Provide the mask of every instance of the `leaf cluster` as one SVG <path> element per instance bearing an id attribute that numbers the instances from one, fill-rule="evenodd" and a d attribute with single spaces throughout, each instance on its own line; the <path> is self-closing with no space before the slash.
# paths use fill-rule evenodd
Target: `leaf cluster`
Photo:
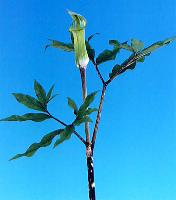
<path id="1" fill-rule="evenodd" d="M 50 145 L 51 144 L 53 139 L 57 136 L 58 137 L 54 144 L 54 148 L 55 147 L 62 143 L 70 138 L 72 134 L 75 130 L 75 126 L 78 126 L 85 122 L 90 122 L 92 121 L 89 116 L 91 113 L 97 111 L 97 109 L 93 108 L 89 108 L 90 105 L 93 101 L 97 92 L 92 92 L 94 93 L 89 94 L 81 106 L 78 108 L 75 102 L 69 96 L 68 99 L 68 104 L 73 110 L 75 115 L 75 119 L 72 123 L 68 125 L 62 122 L 62 125 L 66 125 L 63 129 L 59 129 L 51 132 L 43 136 L 43 137 L 40 142 L 34 143 L 31 145 L 29 147 L 24 153 L 18 154 L 11 158 L 10 160 L 13 160 L 24 156 L 29 157 L 33 156 L 38 149 L 42 147 L 46 147 Z M 46 92 L 41 84 L 35 80 L 34 83 L 34 89 L 36 97 L 31 96 L 26 94 L 18 93 L 13 93 L 13 95 L 18 102 L 22 104 L 28 108 L 35 110 L 40 111 L 39 113 L 28 113 L 21 115 L 12 115 L 8 117 L 1 119 L 0 121 L 17 121 L 21 122 L 30 120 L 34 122 L 41 122 L 48 119 L 54 119 L 59 122 L 61 121 L 57 119 L 50 114 L 47 108 L 48 104 L 57 94 L 51 94 L 53 93 L 54 85 L 50 88 L 48 92 Z"/>
<path id="2" fill-rule="evenodd" d="M 91 117 L 90 119 L 89 115 L 96 111 L 98 110 L 95 108 L 89 108 L 90 105 L 93 101 L 97 93 L 98 92 L 94 92 L 90 94 L 86 97 L 86 98 L 84 102 L 79 108 L 79 110 L 74 100 L 69 97 L 68 98 L 68 104 L 73 110 L 76 117 L 74 121 L 73 120 L 73 125 L 76 126 L 78 126 L 83 123 L 88 122 L 92 122 Z"/>
<path id="3" fill-rule="evenodd" d="M 113 49 L 107 49 L 103 50 L 95 59 L 95 49 L 90 45 L 90 41 L 94 36 L 98 34 L 99 33 L 96 33 L 92 35 L 85 41 L 86 43 L 86 47 L 89 58 L 93 63 L 93 64 L 98 66 L 101 65 L 106 62 L 111 61 L 116 59 L 117 55 L 121 50 L 125 50 L 131 53 L 131 55 L 121 64 L 115 64 L 112 70 L 109 74 L 109 78 L 112 79 L 118 75 L 123 73 L 124 72 L 128 69 L 132 69 L 131 70 L 135 68 L 137 63 L 140 62 L 144 62 L 146 56 L 149 56 L 152 52 L 161 47 L 167 45 L 172 42 L 176 40 L 176 36 L 165 39 L 166 40 L 159 41 L 145 48 L 144 49 L 144 44 L 141 40 L 135 39 L 131 39 L 131 43 L 129 44 L 128 45 L 128 41 L 120 43 L 118 40 L 109 40 L 109 45 L 111 45 Z M 54 40 L 50 40 L 53 42 L 49 45 L 46 46 L 49 47 L 53 47 L 61 49 L 65 51 L 69 51 L 70 52 L 74 51 L 73 43 L 64 43 Z"/>

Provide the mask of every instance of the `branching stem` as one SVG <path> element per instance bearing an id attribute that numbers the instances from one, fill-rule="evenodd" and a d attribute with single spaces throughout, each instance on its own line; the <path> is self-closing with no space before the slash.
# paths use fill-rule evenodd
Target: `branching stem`
<path id="1" fill-rule="evenodd" d="M 126 61 L 121 64 L 122 68 L 122 69 L 115 74 L 115 75 L 110 78 L 105 82 L 107 85 L 111 83 L 113 79 L 114 79 L 120 74 L 126 71 L 126 68 L 127 70 L 129 66 L 133 64 L 139 59 L 138 56 L 139 55 L 135 55 L 130 59 L 129 59 L 127 63 Z"/>
<path id="2" fill-rule="evenodd" d="M 97 115 L 95 124 L 92 138 L 92 149 L 93 151 L 96 139 L 98 128 L 101 116 L 102 108 L 103 103 L 104 99 L 107 86 L 107 85 L 104 84 L 102 90 L 100 101 Z"/>
<path id="3" fill-rule="evenodd" d="M 53 119 L 64 126 L 68 126 L 68 124 L 67 124 L 55 117 L 47 110 L 46 112 L 50 117 L 51 118 Z M 77 136 L 80 141 L 86 145 L 86 141 L 84 139 L 78 132 L 74 130 L 74 132 L 73 133 Z"/>
<path id="4" fill-rule="evenodd" d="M 106 83 L 102 75 L 101 74 L 99 68 L 98 70 L 98 66 L 95 62 L 95 61 L 92 60 L 92 64 L 93 64 L 100 79 L 103 85 L 107 84 Z"/>
<path id="5" fill-rule="evenodd" d="M 93 151 L 97 135 L 98 128 L 101 116 L 102 108 L 103 103 L 106 90 L 107 87 L 112 81 L 114 79 L 120 74 L 126 71 L 127 68 L 131 65 L 135 63 L 138 58 L 137 56 L 139 55 L 135 55 L 130 59 L 129 59 L 127 63 L 126 61 L 121 65 L 123 66 L 121 70 L 117 72 L 114 76 L 110 78 L 106 81 L 105 82 L 98 68 L 98 66 L 93 60 L 92 62 L 95 67 L 96 70 L 99 77 L 102 82 L 103 86 L 100 100 L 98 111 L 95 124 L 93 134 L 91 143 L 92 145 L 92 151 Z"/>

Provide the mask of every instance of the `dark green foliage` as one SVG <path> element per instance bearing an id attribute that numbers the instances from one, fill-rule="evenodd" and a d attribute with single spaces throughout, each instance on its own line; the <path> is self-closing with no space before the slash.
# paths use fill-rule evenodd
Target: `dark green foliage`
<path id="1" fill-rule="evenodd" d="M 78 111 L 78 109 L 76 103 L 75 104 L 74 100 L 72 100 L 69 96 L 68 98 L 68 105 L 74 110 L 74 114 L 77 115 Z"/>
<path id="2" fill-rule="evenodd" d="M 86 45 L 86 49 L 88 54 L 89 59 L 94 62 L 92 63 L 96 62 L 94 61 L 95 55 L 95 50 L 91 47 L 90 42 L 90 41 L 94 36 L 99 34 L 100 33 L 97 33 L 93 34 L 89 36 L 87 41 L 85 41 Z"/>
<path id="3" fill-rule="evenodd" d="M 20 93 L 13 93 L 13 94 L 18 102 L 24 105 L 29 108 L 40 111 L 46 112 L 47 108 L 47 106 L 48 102 L 52 100 L 58 94 L 52 95 L 52 90 L 53 92 L 54 85 L 50 88 L 47 94 L 46 93 L 44 89 L 40 83 L 35 80 L 34 83 L 34 88 L 37 98 L 37 99 L 29 95 L 24 94 Z"/>
<path id="4" fill-rule="evenodd" d="M 21 116 L 19 115 L 13 115 L 9 117 L 2 119 L 0 121 L 18 121 L 20 122 L 30 120 L 36 122 L 40 122 L 50 118 L 50 116 L 46 114 L 42 113 L 28 113 Z"/>
<path id="5" fill-rule="evenodd" d="M 57 96 L 59 95 L 57 94 L 55 94 L 51 96 L 47 103 L 48 103 Z"/>
<path id="6" fill-rule="evenodd" d="M 128 51 L 133 52 L 134 51 L 131 45 L 130 44 L 129 46 L 127 41 L 125 42 L 124 42 L 120 44 L 120 48 Z"/>
<path id="7" fill-rule="evenodd" d="M 77 133 L 75 130 L 75 126 L 78 126 L 86 122 L 92 122 L 91 117 L 90 119 L 89 115 L 98 110 L 95 108 L 90 108 L 89 106 L 93 101 L 97 93 L 98 92 L 94 92 L 88 95 L 82 105 L 78 108 L 75 102 L 68 96 L 68 104 L 73 110 L 75 115 L 75 119 L 71 125 L 67 125 L 59 120 L 52 116 L 47 109 L 48 102 L 52 100 L 58 94 L 52 95 L 54 84 L 49 90 L 47 94 L 44 89 L 40 83 L 34 80 L 34 88 L 37 99 L 29 95 L 18 93 L 12 93 L 18 102 L 24 105 L 28 108 L 44 112 L 45 113 L 29 113 L 22 115 L 13 115 L 9 117 L 0 120 L 1 121 L 17 121 L 21 122 L 30 120 L 36 122 L 41 122 L 48 119 L 52 118 L 59 122 L 65 126 L 65 128 L 54 131 L 46 135 L 42 138 L 40 142 L 30 145 L 26 152 L 21 154 L 18 154 L 11 159 L 11 160 L 19 158 L 23 156 L 30 157 L 41 147 L 45 147 L 51 144 L 54 137 L 59 135 L 59 138 L 55 141 L 54 147 L 55 147 L 67 140 L 71 137 L 72 133 Z M 90 46 L 90 41 L 97 33 L 91 35 L 86 42 L 86 47 L 88 55 L 90 60 L 95 64 L 99 65 L 107 61 L 114 60 L 121 49 L 127 50 L 132 53 L 121 65 L 117 64 L 113 67 L 112 71 L 109 75 L 110 79 L 104 83 L 110 83 L 117 75 L 122 73 L 129 69 L 133 70 L 138 62 L 144 62 L 146 56 L 149 56 L 152 52 L 161 47 L 167 45 L 175 40 L 176 40 L 176 36 L 155 43 L 144 49 L 144 44 L 140 40 L 132 39 L 130 46 L 127 42 L 121 43 L 116 40 L 109 40 L 109 44 L 113 46 L 112 50 L 107 49 L 100 53 L 96 59 L 96 63 L 95 62 L 95 50 Z M 68 52 L 73 52 L 74 50 L 73 39 L 71 43 L 65 43 L 54 40 L 51 40 L 51 44 L 47 45 L 46 48 L 53 47 L 61 49 Z"/>
<path id="8" fill-rule="evenodd" d="M 118 41 L 112 40 L 111 41 L 110 39 L 109 44 L 113 46 L 113 50 L 107 50 L 107 49 L 100 53 L 96 59 L 96 64 L 99 65 L 102 63 L 107 62 L 105 61 L 113 60 L 115 59 L 117 54 L 120 50 L 120 47 Z"/>
<path id="9" fill-rule="evenodd" d="M 93 113 L 94 112 L 98 111 L 98 109 L 96 108 L 88 108 L 85 112 L 84 114 L 87 115 L 89 115 Z"/>
<path id="10" fill-rule="evenodd" d="M 57 96 L 59 95 L 57 94 L 52 95 L 53 89 L 54 89 L 54 85 L 52 85 L 48 92 L 46 96 L 46 103 L 48 103 Z"/>
<path id="11" fill-rule="evenodd" d="M 78 116 L 73 123 L 75 125 L 73 126 L 78 126 L 82 124 L 83 123 L 88 122 L 92 122 L 91 118 L 89 116 L 85 115 L 86 116 L 79 116 L 81 117 Z"/>
<path id="12" fill-rule="evenodd" d="M 161 41 L 157 42 L 144 49 L 143 50 L 144 45 L 143 44 L 140 40 L 132 39 L 131 42 L 131 47 L 133 50 L 133 52 L 128 59 L 127 59 L 120 65 L 118 65 L 118 64 L 114 66 L 111 73 L 109 73 L 109 77 L 111 78 L 116 76 L 116 75 L 124 72 L 128 69 L 134 69 L 138 61 L 139 62 L 144 62 L 145 58 L 145 56 L 149 56 L 153 51 L 163 46 L 167 45 L 175 40 L 176 40 L 176 37 L 174 37 Z M 131 51 L 130 47 L 127 43 L 125 44 L 128 50 Z"/>
<path id="13" fill-rule="evenodd" d="M 34 82 L 34 88 L 36 95 L 38 99 L 35 98 L 29 95 L 18 93 L 13 93 L 13 94 L 18 102 L 24 105 L 29 108 L 40 111 L 47 112 L 47 104 L 50 100 L 56 96 L 56 95 L 51 96 L 54 86 L 51 87 L 47 95 L 44 89 L 39 82 L 35 81 Z M 47 114 L 41 113 L 26 113 L 28 114 L 20 115 L 13 115 L 9 117 L 0 120 L 1 121 L 21 121 L 19 122 L 30 120 L 36 122 L 40 122 L 50 118 L 51 117 Z"/>
<path id="14" fill-rule="evenodd" d="M 29 157 L 33 156 L 36 151 L 40 148 L 42 147 L 46 147 L 50 145 L 54 137 L 60 134 L 61 133 L 61 129 L 57 130 L 56 130 L 44 136 L 39 143 L 34 143 L 31 145 L 29 147 L 26 151 L 25 153 L 19 154 L 18 154 L 10 159 L 11 160 L 13 160 L 24 156 Z"/>
<path id="15" fill-rule="evenodd" d="M 84 102 L 80 107 L 78 111 L 78 116 L 84 116 L 86 111 L 87 111 L 87 110 L 89 106 L 93 101 L 97 93 L 97 91 L 95 92 L 93 92 L 87 96 Z"/>
<path id="16" fill-rule="evenodd" d="M 86 49 L 88 54 L 89 59 L 94 62 L 95 52 L 95 51 L 91 46 L 88 41 L 85 41 L 86 45 Z"/>
<path id="17" fill-rule="evenodd" d="M 24 105 L 29 108 L 36 110 L 43 111 L 45 111 L 45 109 L 39 101 L 33 97 L 29 95 L 18 93 L 13 93 L 13 94 L 18 102 Z"/>
<path id="18" fill-rule="evenodd" d="M 46 93 L 44 89 L 40 83 L 35 80 L 34 83 L 34 89 L 37 97 L 40 103 L 45 106 L 47 104 L 47 100 Z"/>
<path id="19" fill-rule="evenodd" d="M 51 44 L 47 45 L 46 45 L 45 49 L 49 48 L 47 47 L 52 47 L 60 49 L 65 51 L 70 52 L 74 51 L 74 47 L 73 44 L 69 43 L 66 43 L 54 40 L 50 40 L 51 42 Z"/>
<path id="20" fill-rule="evenodd" d="M 93 101 L 97 92 L 92 92 L 94 93 L 89 94 L 86 98 L 84 102 L 80 107 L 79 110 L 75 102 L 69 97 L 68 98 L 68 104 L 74 111 L 75 116 L 76 114 L 76 118 L 73 123 L 74 126 L 78 126 L 82 124 L 83 123 L 88 122 L 92 122 L 92 121 L 88 115 L 89 115 L 94 112 L 98 110 L 95 108 L 88 108 L 89 106 Z"/>
<path id="21" fill-rule="evenodd" d="M 105 50 L 101 53 L 99 55 L 96 60 L 96 62 L 98 65 L 102 63 L 107 61 L 114 60 L 116 57 L 117 53 L 119 53 L 121 49 L 127 50 L 131 52 L 135 52 L 142 48 L 143 48 L 143 44 L 142 42 L 138 40 L 132 39 L 132 41 L 131 46 L 126 43 L 128 42 L 120 43 L 119 41 L 115 40 L 109 40 L 109 44 L 113 46 L 113 50 Z"/>
<path id="22" fill-rule="evenodd" d="M 110 72 L 109 75 L 110 79 L 111 78 L 115 76 L 117 74 L 121 73 L 122 69 L 122 66 L 117 64 L 113 67 L 111 74 Z"/>
<path id="23" fill-rule="evenodd" d="M 127 66 L 125 70 L 129 69 L 133 70 L 136 66 L 136 62 L 131 63 L 128 67 Z"/>
<path id="24" fill-rule="evenodd" d="M 126 69 L 124 70 L 130 69 L 134 69 L 136 65 L 136 58 L 135 60 L 136 55 L 134 52 L 133 54 L 129 56 L 129 58 L 124 61 L 121 66 L 124 68 Z"/>
<path id="25" fill-rule="evenodd" d="M 88 43 L 95 35 L 99 35 L 99 33 L 95 33 L 93 34 L 88 37 Z"/>
<path id="26" fill-rule="evenodd" d="M 73 123 L 76 126 L 78 126 L 83 123 L 88 122 L 92 122 L 92 121 L 88 115 L 89 115 L 94 112 L 98 110 L 95 108 L 89 108 L 90 105 L 93 101 L 97 93 L 97 92 L 98 91 L 94 92 L 88 95 L 85 100 L 83 104 L 80 107 L 77 113 L 77 116 Z"/>
<path id="27" fill-rule="evenodd" d="M 70 139 L 71 135 L 74 131 L 74 126 L 73 125 L 69 125 L 67 126 L 63 129 L 62 130 L 60 133 L 60 138 L 57 140 L 56 141 L 54 145 L 54 147 L 55 147 L 62 143 L 66 140 Z"/>
<path id="28" fill-rule="evenodd" d="M 104 62 L 111 60 L 114 60 L 116 57 L 117 51 L 115 50 L 104 50 L 103 52 L 99 54 L 96 60 L 96 64 L 99 65 Z"/>
<path id="29" fill-rule="evenodd" d="M 137 59 L 137 62 L 142 62 L 142 64 L 145 60 L 145 57 L 141 57 L 140 59 Z"/>
<path id="30" fill-rule="evenodd" d="M 52 86 L 49 90 L 47 94 L 47 98 L 46 96 L 47 100 L 47 102 L 49 102 L 51 97 L 52 91 L 53 93 L 54 85 L 52 85 Z"/>

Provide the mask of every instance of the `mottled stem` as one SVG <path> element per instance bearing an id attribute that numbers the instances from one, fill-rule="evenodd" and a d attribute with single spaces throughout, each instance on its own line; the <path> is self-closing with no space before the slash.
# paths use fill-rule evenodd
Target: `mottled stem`
<path id="1" fill-rule="evenodd" d="M 95 191 L 95 187 L 94 176 L 94 172 L 93 159 L 93 155 L 92 155 L 88 157 L 87 156 L 87 160 L 88 176 L 89 192 L 89 200 L 96 200 Z"/>
<path id="2" fill-rule="evenodd" d="M 89 197 L 89 200 L 95 200 L 95 188 L 94 175 L 93 158 L 93 154 L 92 147 L 90 139 L 89 123 L 87 121 L 85 124 L 86 141 L 86 156 L 87 162 L 88 178 Z M 81 79 L 82 83 L 82 88 L 83 102 L 87 96 L 87 92 L 86 79 L 86 69 L 84 68 L 80 68 Z"/>

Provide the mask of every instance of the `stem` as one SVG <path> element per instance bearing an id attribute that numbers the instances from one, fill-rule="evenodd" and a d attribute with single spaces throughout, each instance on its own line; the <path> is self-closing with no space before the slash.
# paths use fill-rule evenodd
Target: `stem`
<path id="1" fill-rule="evenodd" d="M 69 125 L 65 123 L 52 115 L 51 114 L 47 109 L 46 112 L 52 119 L 53 119 L 64 126 L 68 126 Z M 80 136 L 82 135 L 78 135 L 80 134 L 74 130 L 74 132 L 73 133 L 77 136 L 80 141 L 86 145 L 87 144 L 85 140 L 83 140 L 85 139 Z"/>
<path id="2" fill-rule="evenodd" d="M 139 56 L 138 55 L 134 55 L 132 58 L 127 61 L 125 61 L 120 65 L 123 66 L 121 70 L 116 73 L 116 74 L 104 83 L 107 85 L 112 82 L 113 78 L 114 79 L 120 74 L 126 71 L 130 65 L 134 64 L 139 58 Z"/>
<path id="3" fill-rule="evenodd" d="M 106 83 L 98 68 L 98 66 L 95 62 L 95 61 L 92 60 L 92 62 L 94 66 L 99 77 L 103 84 L 103 85 L 106 84 Z"/>
<path id="4" fill-rule="evenodd" d="M 92 138 L 92 149 L 93 151 L 96 139 L 98 128 L 101 116 L 102 108 L 103 103 L 106 90 L 107 85 L 104 84 L 102 90 L 100 101 L 97 115 L 95 124 Z"/>
<path id="5" fill-rule="evenodd" d="M 84 68 L 80 68 L 81 80 L 82 84 L 82 88 L 83 102 L 87 96 L 87 91 L 86 76 L 86 69 Z M 90 135 L 89 126 L 89 122 L 87 122 L 86 121 L 85 126 L 86 140 L 87 144 L 90 144 Z"/>
<path id="6" fill-rule="evenodd" d="M 87 157 L 87 163 L 88 173 L 88 177 L 89 193 L 89 199 L 92 200 L 96 200 L 95 192 L 95 188 L 94 175 L 94 171 L 93 160 L 93 156 L 89 156 L 91 157 Z"/>
<path id="7" fill-rule="evenodd" d="M 96 200 L 95 193 L 95 188 L 94 175 L 93 158 L 93 153 L 90 139 L 89 124 L 87 121 L 85 124 L 86 141 L 86 156 L 87 162 L 88 178 L 89 195 L 89 200 Z M 82 83 L 82 87 L 83 101 L 85 101 L 86 96 L 87 98 L 87 94 L 86 77 L 86 69 L 82 68 L 80 68 L 81 79 Z"/>

